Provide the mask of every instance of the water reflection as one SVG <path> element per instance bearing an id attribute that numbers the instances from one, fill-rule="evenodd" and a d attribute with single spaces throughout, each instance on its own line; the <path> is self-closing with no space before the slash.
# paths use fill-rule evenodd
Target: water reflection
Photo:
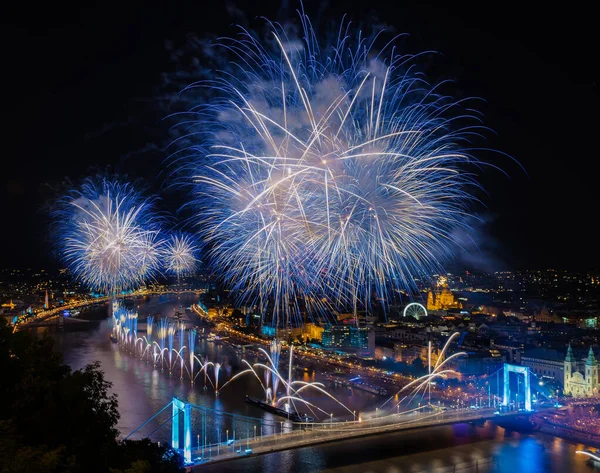
<path id="1" fill-rule="evenodd" d="M 547 463 L 549 458 L 545 451 L 543 443 L 534 438 L 529 437 L 525 437 L 516 442 L 508 442 L 504 444 L 498 449 L 496 453 L 503 461 L 500 468 L 497 470 L 499 473 L 521 471 L 525 471 L 533 473 L 544 473 L 548 471 L 552 471 Z"/>
<path id="2" fill-rule="evenodd" d="M 113 383 L 113 390 L 118 396 L 121 416 L 118 426 L 122 435 L 126 436 L 169 402 L 174 395 L 200 406 L 262 419 L 264 434 L 280 431 L 285 425 L 280 418 L 244 402 L 245 394 L 261 398 L 264 394 L 259 382 L 251 376 L 237 378 L 216 396 L 209 380 L 204 383 L 203 374 L 198 377 L 193 387 L 187 379 L 182 381 L 177 373 L 173 376 L 119 349 L 117 345 L 110 342 L 109 336 L 111 328 L 108 317 L 108 306 L 106 305 L 81 315 L 98 321 L 89 326 L 88 330 L 73 332 L 53 332 L 58 348 L 63 354 L 66 362 L 76 370 L 98 359 L 108 379 Z M 226 345 L 215 344 L 199 338 L 196 343 L 196 355 L 222 365 L 219 384 L 222 385 L 236 373 L 245 369 L 241 359 L 246 358 L 251 363 L 258 361 L 251 352 L 240 353 Z M 148 297 L 126 302 L 129 307 L 137 306 L 141 327 L 148 314 L 156 317 L 171 316 L 176 312 L 184 312 L 186 307 L 197 301 L 193 294 L 179 296 L 167 295 Z M 342 402 L 358 412 L 368 408 L 373 409 L 381 400 L 380 396 L 339 386 L 327 389 Z M 234 427 L 228 416 L 213 416 L 205 421 L 213 441 L 225 436 L 227 430 L 233 431 Z M 347 415 L 343 408 L 326 396 L 315 391 L 309 398 L 327 412 L 336 416 Z M 166 418 L 160 417 L 150 423 L 138 434 L 147 435 L 156 429 Z M 169 428 L 160 430 L 152 437 L 156 440 L 169 441 Z M 309 382 L 317 380 L 313 373 L 298 372 L 296 378 Z M 188 327 L 199 324 L 199 320 L 187 323 Z M 199 425 L 193 424 L 194 430 L 198 429 Z M 194 423 L 201 421 L 195 416 Z M 209 368 L 209 377 L 214 376 Z"/>

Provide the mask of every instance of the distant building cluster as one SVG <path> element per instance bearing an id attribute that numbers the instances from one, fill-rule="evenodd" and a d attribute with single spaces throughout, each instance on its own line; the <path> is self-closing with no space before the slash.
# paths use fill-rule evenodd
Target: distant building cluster
<path id="1" fill-rule="evenodd" d="M 442 346 L 453 333 L 460 332 L 453 349 L 466 352 L 465 356 L 453 360 L 452 367 L 466 376 L 479 376 L 493 373 L 505 362 L 529 367 L 538 387 L 545 390 L 547 396 L 566 395 L 576 397 L 599 395 L 597 359 L 600 355 L 600 344 L 597 321 L 600 314 L 600 275 L 575 273 L 551 269 L 537 271 L 485 273 L 462 272 L 437 275 L 434 282 L 417 281 L 421 292 L 412 295 L 400 294 L 397 300 L 388 301 L 385 308 L 375 300 L 371 311 L 341 311 L 319 319 L 306 318 L 301 326 L 271 327 L 257 308 L 239 305 L 233 295 L 205 275 L 196 278 L 154 284 L 150 289 L 163 290 L 202 286 L 203 295 L 197 309 L 217 322 L 224 317 L 237 328 L 265 339 L 276 337 L 287 342 L 313 344 L 325 351 L 350 353 L 366 362 L 398 366 L 400 371 L 407 365 L 422 366 L 440 359 Z M 0 270 L 0 311 L 8 319 L 24 313 L 34 313 L 90 296 L 65 271 L 54 273 L 30 270 Z M 405 316 L 404 310 L 410 301 L 420 302 L 427 310 L 427 315 Z M 431 343 L 431 352 L 426 348 Z"/>
<path id="2" fill-rule="evenodd" d="M 10 322 L 20 319 L 35 316 L 40 313 L 60 307 L 84 302 L 89 299 L 101 297 L 102 294 L 91 293 L 75 280 L 67 269 L 52 271 L 29 269 L 6 269 L 0 271 L 0 315 Z M 188 289 L 207 288 L 207 276 L 203 274 L 198 274 L 191 276 L 151 284 L 139 289 L 150 291 L 172 290 L 179 291 Z"/>

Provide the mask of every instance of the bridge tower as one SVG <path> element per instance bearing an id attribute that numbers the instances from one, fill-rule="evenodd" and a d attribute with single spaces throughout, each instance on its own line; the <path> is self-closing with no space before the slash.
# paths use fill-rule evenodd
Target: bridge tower
<path id="1" fill-rule="evenodd" d="M 172 403 L 172 448 L 177 450 L 181 448 L 179 440 L 180 429 L 179 428 L 179 417 L 182 412 L 184 415 L 184 434 L 183 445 L 184 461 L 191 464 L 191 407 L 189 403 L 186 403 L 173 396 Z"/>
<path id="2" fill-rule="evenodd" d="M 531 400 L 530 377 L 529 367 L 522 366 L 505 363 L 503 372 L 504 376 L 503 406 L 508 406 L 510 397 L 510 385 L 509 381 L 511 372 L 513 372 L 524 377 L 525 398 L 525 411 L 531 411 Z"/>

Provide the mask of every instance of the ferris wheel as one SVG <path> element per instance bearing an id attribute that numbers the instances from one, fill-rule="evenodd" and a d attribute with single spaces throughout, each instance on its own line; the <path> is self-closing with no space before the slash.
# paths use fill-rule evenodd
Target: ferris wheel
<path id="1" fill-rule="evenodd" d="M 411 316 L 418 320 L 422 317 L 426 317 L 428 315 L 426 309 L 423 305 L 419 303 L 414 302 L 409 304 L 404 308 L 403 315 L 404 317 Z"/>

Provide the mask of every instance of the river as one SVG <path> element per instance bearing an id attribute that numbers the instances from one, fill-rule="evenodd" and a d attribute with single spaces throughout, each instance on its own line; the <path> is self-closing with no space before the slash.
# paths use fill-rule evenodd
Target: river
<path id="1" fill-rule="evenodd" d="M 198 471 L 226 473 L 237 471 L 248 473 L 274 471 L 281 473 L 336 472 L 443 473 L 447 472 L 466 473 L 590 473 L 595 467 L 574 452 L 585 446 L 542 434 L 517 434 L 488 423 L 483 427 L 475 427 L 464 424 L 415 432 L 396 433 L 320 445 L 211 465 L 203 465 Z M 263 419 L 265 434 L 277 429 L 281 419 L 243 401 L 245 394 L 263 398 L 263 391 L 258 380 L 251 375 L 242 376 L 223 388 L 217 397 L 212 388 L 204 389 L 204 376 L 198 377 L 193 387 L 188 380 L 180 380 L 178 367 L 172 376 L 125 353 L 109 340 L 111 326 L 107 318 L 108 305 L 82 311 L 80 317 L 92 320 L 84 329 L 59 331 L 48 329 L 36 329 L 41 333 L 48 332 L 56 341 L 56 347 L 63 355 L 65 363 L 77 370 L 98 359 L 107 380 L 112 383 L 112 391 L 118 395 L 120 417 L 118 427 L 123 438 L 140 426 L 176 396 L 200 406 Z M 170 316 L 195 302 L 198 298 L 194 294 L 153 296 L 127 301 L 131 305 L 137 305 L 140 321 L 149 316 Z M 242 354 L 228 346 L 198 339 L 195 352 L 223 365 L 220 380 L 221 387 L 233 375 L 243 369 Z M 327 387 L 329 391 L 351 410 L 372 409 L 383 402 L 381 397 L 363 391 L 341 387 Z M 170 430 L 168 421 L 170 414 L 164 413 L 139 430 L 135 436 L 151 435 L 154 441 L 169 441 Z M 325 411 L 341 417 L 348 412 L 322 394 L 309 398 Z M 234 429 L 228 420 L 221 420 L 222 425 L 211 425 L 208 430 Z M 193 421 L 195 427 L 201 420 L 197 415 Z M 304 373 L 304 381 L 315 380 Z M 194 319 L 188 326 L 201 323 Z M 217 422 L 213 415 L 208 422 Z"/>
<path id="2" fill-rule="evenodd" d="M 207 356 L 210 361 L 222 364 L 218 386 L 224 386 L 216 397 L 209 381 L 206 388 L 203 374 L 198 377 L 193 387 L 188 379 L 180 380 L 180 370 L 177 364 L 172 376 L 126 353 L 110 340 L 111 323 L 106 317 L 108 305 L 82 312 L 81 317 L 94 320 L 84 331 L 79 324 L 71 326 L 74 330 L 57 331 L 45 330 L 55 338 L 57 348 L 63 355 L 64 361 L 74 369 L 79 369 L 90 363 L 99 360 L 107 380 L 113 383 L 113 392 L 117 394 L 121 416 L 118 427 L 122 435 L 126 436 L 166 405 L 176 396 L 198 405 L 232 413 L 265 419 L 265 434 L 270 432 L 275 421 L 279 427 L 280 418 L 244 401 L 246 394 L 259 398 L 264 398 L 264 392 L 259 382 L 251 373 L 240 377 L 228 385 L 224 385 L 231 376 L 245 368 L 242 362 L 243 356 L 253 363 L 252 354 L 243 354 L 224 344 L 218 344 L 199 338 L 196 343 L 196 354 Z M 126 303 L 137 306 L 140 321 L 152 314 L 158 320 L 160 316 L 171 316 L 177 311 L 185 314 L 185 308 L 198 300 L 193 294 L 173 295 L 152 296 Z M 341 387 L 328 387 L 328 391 L 352 411 L 359 412 L 368 408 L 373 409 L 384 401 L 381 397 L 368 392 Z M 324 395 L 312 392 L 308 397 L 327 413 L 332 413 L 334 417 L 351 416 L 346 410 Z M 153 440 L 170 441 L 168 426 L 154 433 Z M 163 415 L 139 432 L 148 436 L 164 419 Z M 303 381 L 314 381 L 314 377 L 305 374 L 297 374 Z M 190 326 L 202 323 L 196 319 L 186 325 Z M 225 424 L 222 429 L 224 435 L 229 426 Z M 281 371 L 287 373 L 283 365 Z"/>

